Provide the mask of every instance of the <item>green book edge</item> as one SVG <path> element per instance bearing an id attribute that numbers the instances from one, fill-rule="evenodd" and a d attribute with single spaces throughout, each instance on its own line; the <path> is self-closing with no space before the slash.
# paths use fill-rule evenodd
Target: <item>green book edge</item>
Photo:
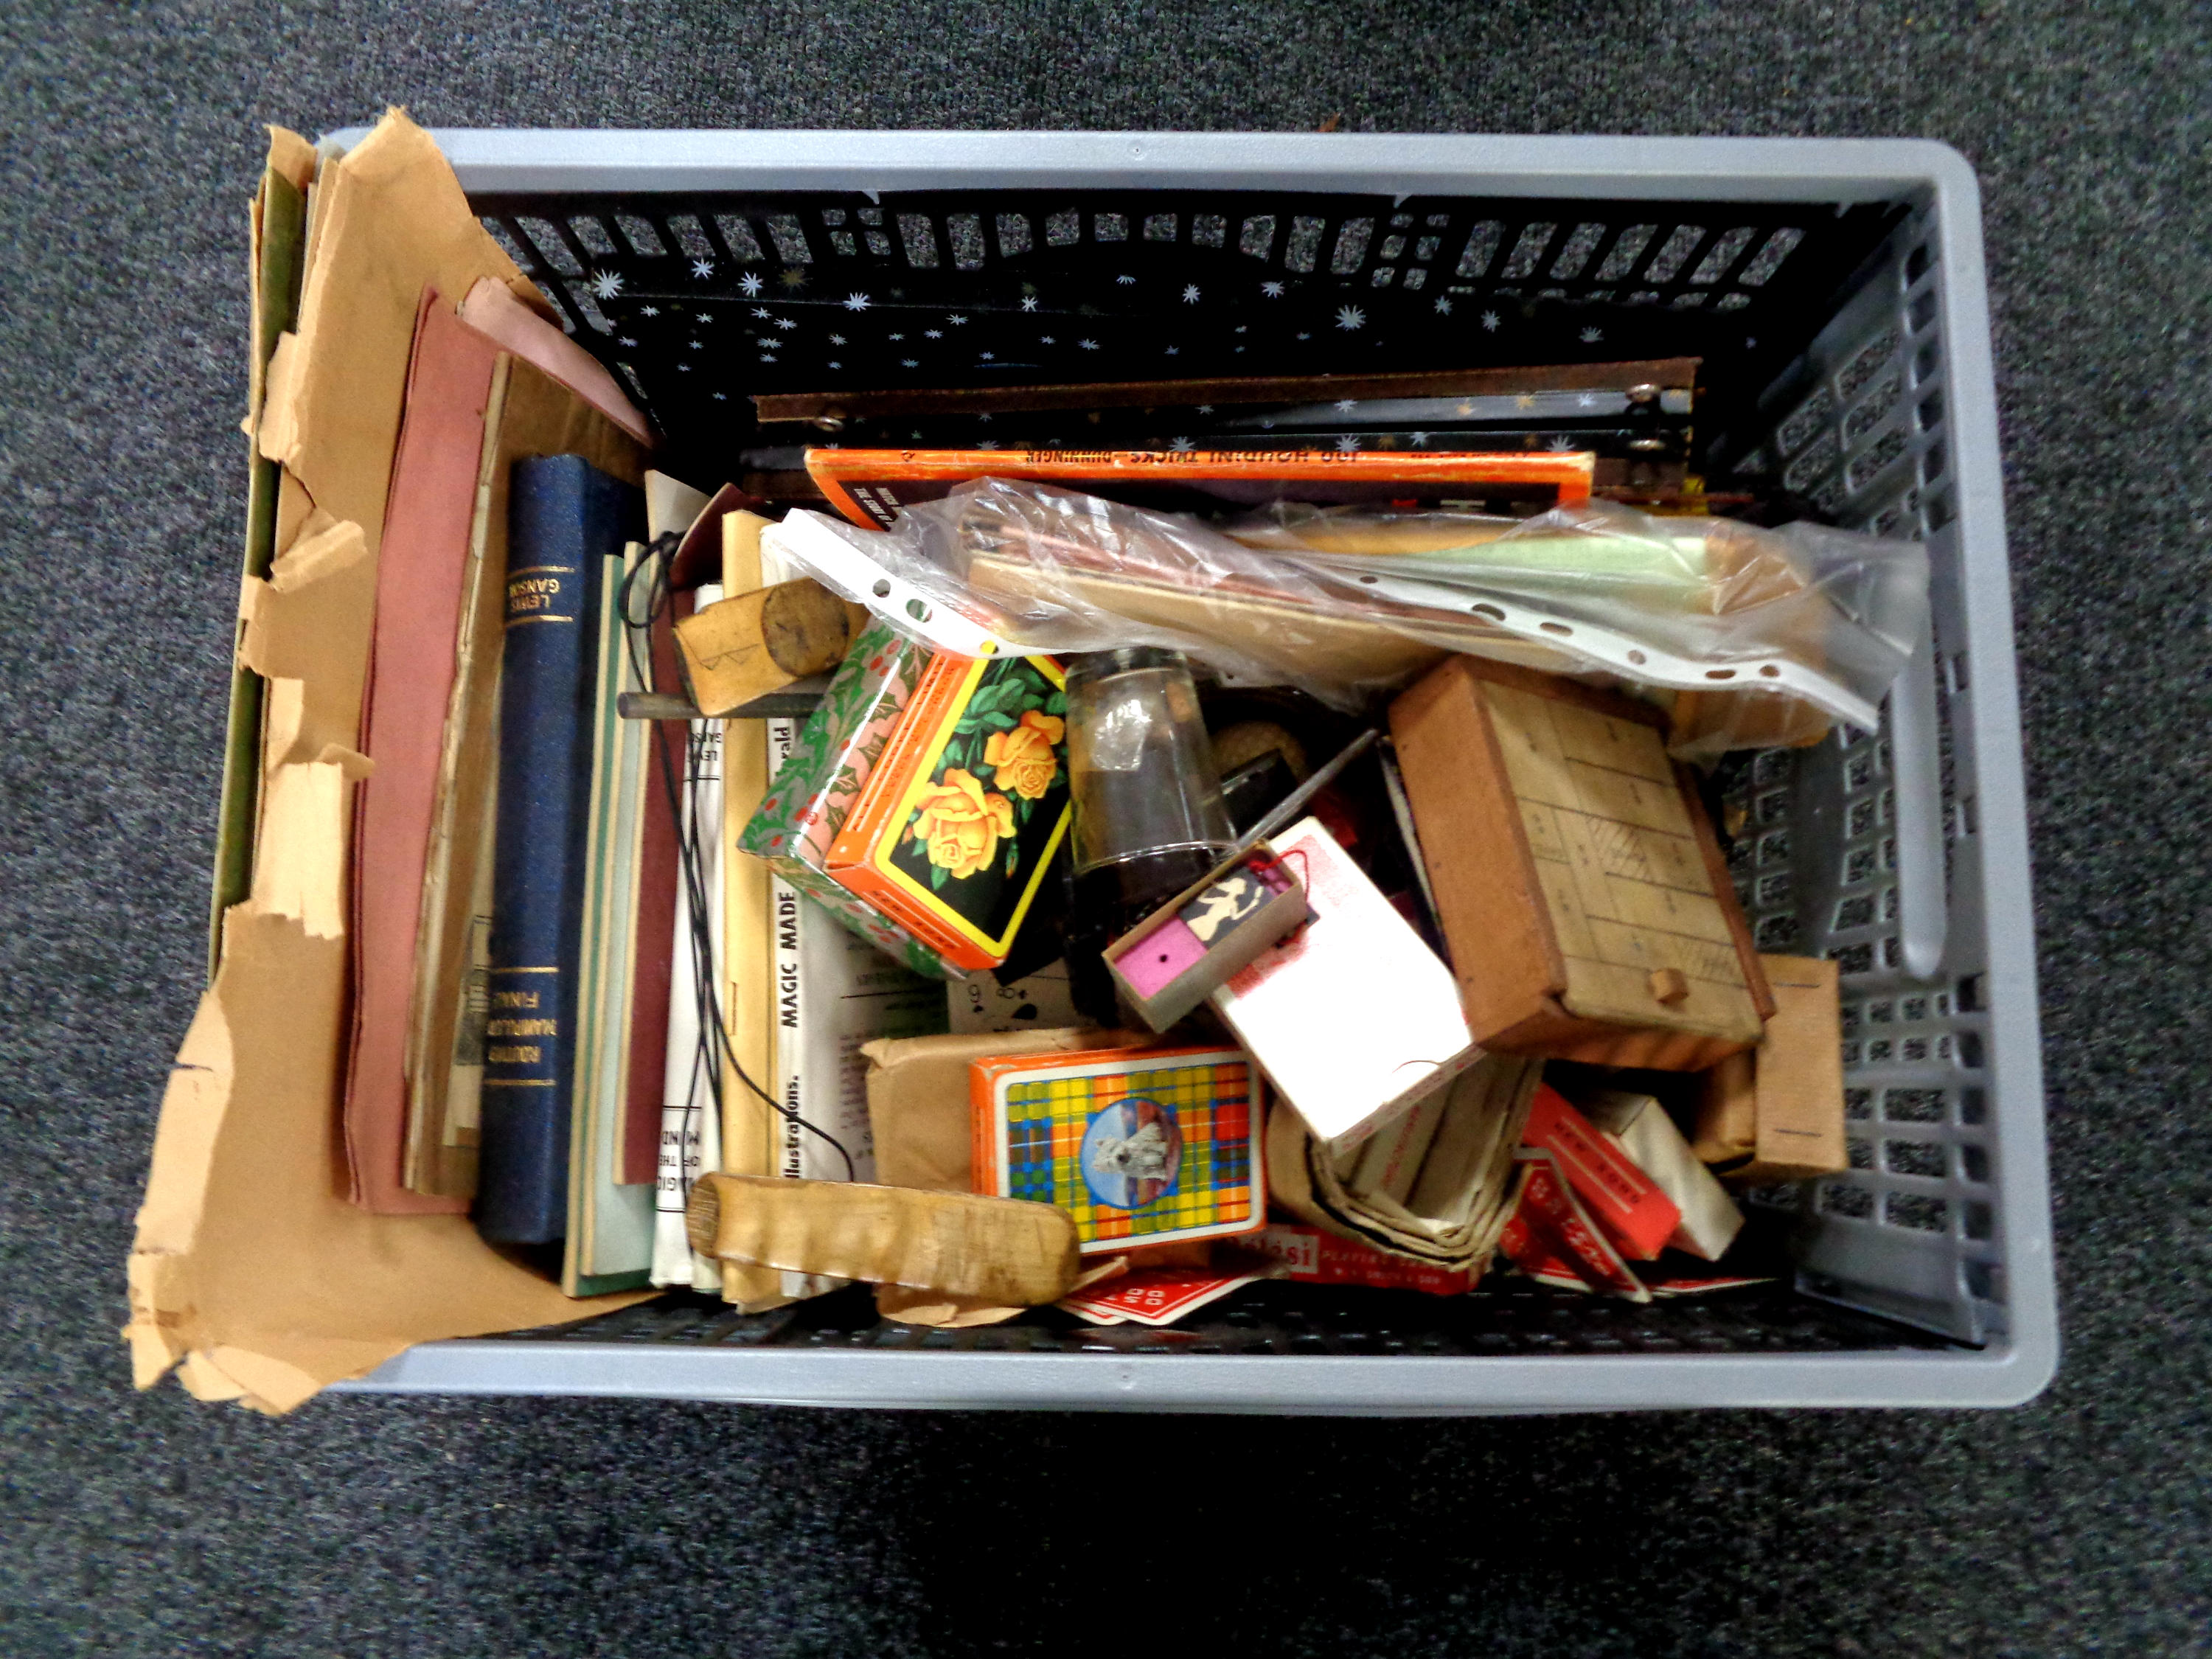
<path id="1" fill-rule="evenodd" d="M 250 892 L 258 792 L 264 686 L 260 676 L 238 665 L 235 633 L 210 898 L 207 975 L 211 984 L 220 963 L 224 914 Z M 296 325 L 303 266 L 306 192 L 271 169 L 262 178 L 258 335 L 272 355 L 276 338 Z M 258 453 L 257 440 L 249 436 L 249 485 L 242 572 L 244 578 L 265 579 L 273 563 L 279 468 Z"/>

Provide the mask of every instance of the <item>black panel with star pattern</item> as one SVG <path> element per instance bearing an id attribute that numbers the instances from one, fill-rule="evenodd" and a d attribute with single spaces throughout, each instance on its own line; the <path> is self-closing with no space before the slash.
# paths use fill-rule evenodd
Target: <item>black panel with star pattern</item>
<path id="1" fill-rule="evenodd" d="M 1382 198 L 1273 192 L 1063 191 L 730 197 L 678 195 L 480 197 L 473 204 L 492 232 L 553 301 L 574 335 L 611 366 L 671 440 L 668 460 L 704 473 L 732 471 L 737 451 L 788 437 L 757 429 L 749 399 L 757 393 L 994 386 L 1238 376 L 1403 372 L 1692 356 L 1705 358 L 1700 428 L 1723 434 L 1803 348 L 1901 210 L 1898 207 Z M 929 433 L 930 442 L 1047 441 L 1060 425 L 1001 420 L 1001 432 L 967 422 Z M 1376 444 L 1374 432 L 1303 432 L 1302 441 Z M 1602 423 L 1567 421 L 1534 433 L 1536 443 Z M 1164 443 L 1213 436 L 1202 428 L 1143 435 Z"/>

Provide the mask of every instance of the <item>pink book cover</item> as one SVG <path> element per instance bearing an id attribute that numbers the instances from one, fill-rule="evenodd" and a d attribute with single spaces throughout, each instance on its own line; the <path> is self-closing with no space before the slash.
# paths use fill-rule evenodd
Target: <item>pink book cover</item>
<path id="1" fill-rule="evenodd" d="M 1343 1145 L 1371 1132 L 1391 1113 L 1466 1069 L 1480 1054 L 1467 1026 L 1452 973 L 1319 823 L 1309 817 L 1272 842 L 1276 854 L 1303 880 L 1313 920 L 1305 928 L 1266 952 L 1212 994 L 1212 1004 L 1317 1139 Z"/>
<path id="2" fill-rule="evenodd" d="M 362 748 L 376 769 L 358 787 L 351 889 L 356 999 L 343 1121 L 354 1202 L 378 1213 L 463 1213 L 468 1199 L 417 1194 L 401 1184 L 408 1097 L 404 1063 L 418 924 L 444 726 L 454 668 L 464 568 L 468 553 L 485 411 L 500 347 L 461 323 L 433 289 L 422 293 L 380 556 L 374 641 L 362 702 Z"/>

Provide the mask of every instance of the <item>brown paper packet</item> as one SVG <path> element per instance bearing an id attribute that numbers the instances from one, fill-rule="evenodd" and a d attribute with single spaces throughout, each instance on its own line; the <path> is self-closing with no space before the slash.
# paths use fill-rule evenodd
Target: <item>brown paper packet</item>
<path id="1" fill-rule="evenodd" d="M 970 1062 L 983 1057 L 1141 1046 L 1158 1040 L 1141 1034 L 1071 1028 L 1014 1033 L 961 1034 L 872 1041 L 860 1048 L 869 1061 L 866 1090 L 878 1179 L 883 1184 L 948 1192 L 971 1192 L 972 1111 L 969 1091 Z"/>

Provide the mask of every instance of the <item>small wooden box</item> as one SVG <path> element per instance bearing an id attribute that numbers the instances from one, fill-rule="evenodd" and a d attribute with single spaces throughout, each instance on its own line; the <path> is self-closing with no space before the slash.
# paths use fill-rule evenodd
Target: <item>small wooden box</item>
<path id="1" fill-rule="evenodd" d="M 1477 1042 L 1489 1050 L 1615 1066 L 1698 1072 L 1755 1044 L 1775 1006 L 1713 836 L 1686 772 L 1666 757 L 1663 714 L 1641 703 L 1559 678 L 1466 655 L 1443 663 L 1392 704 L 1390 728 L 1468 1018 Z"/>
<path id="2" fill-rule="evenodd" d="M 1107 948 L 1105 963 L 1123 999 L 1155 1032 L 1164 1032 L 1191 1013 L 1217 988 L 1304 923 L 1309 915 L 1304 887 L 1295 873 L 1262 843 L 1234 868 L 1177 895 Z"/>

